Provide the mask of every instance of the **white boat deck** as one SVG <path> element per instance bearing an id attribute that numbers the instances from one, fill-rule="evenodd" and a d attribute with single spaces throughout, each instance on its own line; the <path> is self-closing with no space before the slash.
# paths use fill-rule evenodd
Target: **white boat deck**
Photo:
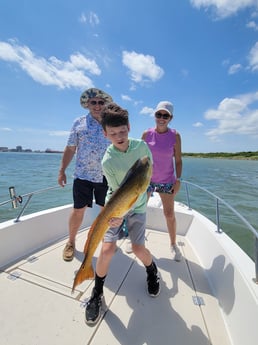
<path id="1" fill-rule="evenodd" d="M 133 255 L 124 253 L 125 241 L 118 241 L 119 248 L 114 257 L 105 283 L 104 294 L 107 308 L 98 324 L 91 328 L 84 323 L 85 301 L 90 295 L 92 288 L 93 281 L 86 281 L 77 287 L 75 294 L 70 294 L 75 271 L 79 268 L 84 255 L 82 251 L 87 234 L 84 230 L 78 234 L 76 258 L 71 262 L 63 262 L 62 253 L 66 239 L 58 242 L 40 251 L 10 267 L 0 274 L 1 295 L 0 322 L 0 345 L 69 345 L 73 344 L 80 345 L 92 344 L 155 345 L 159 344 L 192 345 L 226 345 L 230 344 L 219 307 L 219 302 L 213 296 L 204 272 L 199 263 L 187 240 L 184 236 L 178 236 L 177 239 L 184 257 L 180 263 L 171 260 L 168 237 L 167 233 L 147 230 L 147 238 L 146 245 L 153 254 L 161 276 L 161 294 L 156 298 L 149 297 L 146 292 L 146 272 L 141 263 Z M 202 301 L 204 305 L 195 305 L 194 300 Z M 93 263 L 95 263 L 99 248 Z"/>

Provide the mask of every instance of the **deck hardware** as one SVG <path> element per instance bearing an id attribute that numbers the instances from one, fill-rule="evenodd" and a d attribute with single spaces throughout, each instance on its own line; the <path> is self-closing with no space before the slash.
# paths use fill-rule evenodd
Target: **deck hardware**
<path id="1" fill-rule="evenodd" d="M 192 296 L 192 297 L 194 304 L 200 306 L 201 305 L 205 305 L 203 298 L 199 296 Z"/>
<path id="2" fill-rule="evenodd" d="M 38 260 L 39 258 L 35 256 L 32 256 L 28 258 L 27 261 L 28 262 L 32 263 Z"/>
<path id="3" fill-rule="evenodd" d="M 16 196 L 15 188 L 14 186 L 10 186 L 9 189 L 10 198 L 12 205 L 13 208 L 17 208 L 18 207 L 18 203 L 22 203 L 22 197 L 20 196 Z"/>
<path id="4" fill-rule="evenodd" d="M 11 273 L 7 276 L 8 279 L 13 280 L 13 281 L 17 279 L 21 276 L 21 272 L 15 271 Z"/>

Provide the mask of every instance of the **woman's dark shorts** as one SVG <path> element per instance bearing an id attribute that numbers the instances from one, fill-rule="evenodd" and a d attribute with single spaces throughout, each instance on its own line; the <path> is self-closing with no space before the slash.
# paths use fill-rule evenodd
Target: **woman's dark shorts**
<path id="1" fill-rule="evenodd" d="M 93 201 L 93 196 L 97 205 L 104 206 L 105 202 L 106 195 L 108 187 L 107 182 L 105 177 L 103 177 L 103 183 L 98 183 L 92 182 L 87 180 L 75 179 L 73 183 L 73 193 L 74 207 L 75 209 L 79 209 L 85 207 L 85 206 L 92 207 Z"/>
<path id="2" fill-rule="evenodd" d="M 173 194 L 174 192 L 174 184 L 172 183 L 158 183 L 150 182 L 150 185 L 148 187 L 147 192 L 152 194 L 154 192 L 160 193 Z"/>

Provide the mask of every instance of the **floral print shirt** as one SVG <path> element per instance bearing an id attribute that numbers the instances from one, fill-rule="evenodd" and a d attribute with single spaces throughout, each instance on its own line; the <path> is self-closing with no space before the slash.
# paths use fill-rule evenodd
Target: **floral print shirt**
<path id="1" fill-rule="evenodd" d="M 89 113 L 88 115 L 77 118 L 74 122 L 68 139 L 67 146 L 76 146 L 77 149 L 76 154 L 76 161 L 75 165 L 74 178 L 78 178 L 84 180 L 88 180 L 92 182 L 99 183 L 103 183 L 103 176 L 101 162 L 107 147 L 110 145 L 110 141 L 104 137 L 103 130 L 101 124 L 94 118 Z"/>

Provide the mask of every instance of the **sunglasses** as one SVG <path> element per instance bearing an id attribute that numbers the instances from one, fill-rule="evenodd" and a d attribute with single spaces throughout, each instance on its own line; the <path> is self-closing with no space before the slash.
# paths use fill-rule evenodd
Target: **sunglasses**
<path id="1" fill-rule="evenodd" d="M 163 114 L 158 112 L 158 113 L 155 114 L 155 117 L 159 119 L 162 118 L 166 120 L 170 118 L 170 115 L 168 114 Z"/>
<path id="2" fill-rule="evenodd" d="M 100 105 L 104 105 L 105 103 L 105 102 L 101 100 L 99 101 L 97 101 L 93 100 L 89 102 L 91 106 L 92 105 L 98 105 L 96 104 Z"/>

